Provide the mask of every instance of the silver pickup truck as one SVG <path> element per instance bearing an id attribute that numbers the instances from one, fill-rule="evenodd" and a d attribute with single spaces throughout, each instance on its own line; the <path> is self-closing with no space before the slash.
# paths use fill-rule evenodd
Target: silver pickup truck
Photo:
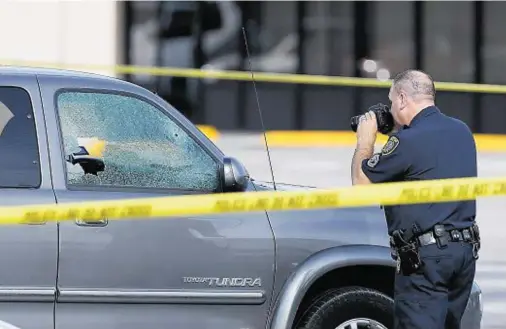
<path id="1" fill-rule="evenodd" d="M 175 218 L 87 221 L 80 218 L 70 221 L 0 226 L 0 328 L 45 329 L 203 329 L 392 328 L 394 262 L 391 258 L 383 213 L 378 207 L 297 211 L 243 213 Z M 0 67 L 0 205 L 59 204 L 67 202 L 245 191 L 272 190 L 272 185 L 255 181 L 239 161 L 223 154 L 203 133 L 172 106 L 150 91 L 125 81 L 99 75 L 62 70 Z M 475 284 L 461 328 L 479 329 L 482 313 L 481 292 Z"/>

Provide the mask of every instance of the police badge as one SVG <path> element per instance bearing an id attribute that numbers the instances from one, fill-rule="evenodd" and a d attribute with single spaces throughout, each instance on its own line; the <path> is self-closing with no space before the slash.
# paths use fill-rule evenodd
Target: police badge
<path id="1" fill-rule="evenodd" d="M 384 146 L 382 150 L 382 154 L 384 155 L 388 155 L 392 153 L 398 146 L 400 142 L 398 138 L 395 136 L 391 136 L 388 140 L 386 144 Z"/>
<path id="2" fill-rule="evenodd" d="M 367 161 L 367 165 L 372 168 L 374 168 L 377 164 L 379 161 L 380 154 L 379 156 L 379 154 L 375 154 Z"/>

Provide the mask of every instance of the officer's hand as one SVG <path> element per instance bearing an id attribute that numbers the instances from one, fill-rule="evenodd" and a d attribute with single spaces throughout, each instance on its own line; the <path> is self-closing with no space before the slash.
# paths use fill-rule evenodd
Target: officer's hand
<path id="1" fill-rule="evenodd" d="M 357 129 L 357 143 L 362 146 L 367 147 L 373 146 L 376 140 L 377 130 L 378 129 L 377 125 L 377 121 L 375 113 L 373 111 L 369 111 L 360 117 L 359 122 Z"/>

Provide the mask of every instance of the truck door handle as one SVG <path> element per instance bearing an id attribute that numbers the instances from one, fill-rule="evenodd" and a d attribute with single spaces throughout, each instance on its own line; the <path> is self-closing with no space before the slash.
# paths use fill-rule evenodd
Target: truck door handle
<path id="1" fill-rule="evenodd" d="M 102 227 L 107 225 L 108 223 L 108 219 L 106 218 L 102 218 L 104 219 L 96 220 L 90 220 L 76 219 L 75 221 L 78 226 L 93 227 Z"/>

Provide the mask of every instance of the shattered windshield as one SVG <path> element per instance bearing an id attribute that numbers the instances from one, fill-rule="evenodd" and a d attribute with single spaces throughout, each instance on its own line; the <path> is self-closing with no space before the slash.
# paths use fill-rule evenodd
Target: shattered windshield
<path id="1" fill-rule="evenodd" d="M 129 96 L 101 93 L 68 92 L 58 95 L 58 110 L 66 155 L 78 151 L 79 146 L 85 147 L 88 151 L 95 150 L 94 156 L 103 158 L 106 169 L 97 176 L 85 175 L 78 165 L 67 164 L 69 182 L 75 184 L 95 184 L 122 187 L 122 186 L 185 189 L 214 190 L 217 186 L 218 176 L 216 163 L 190 136 L 166 115 L 149 103 Z"/>

